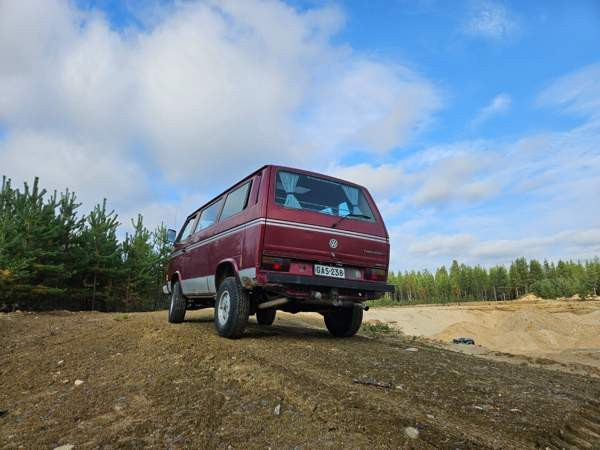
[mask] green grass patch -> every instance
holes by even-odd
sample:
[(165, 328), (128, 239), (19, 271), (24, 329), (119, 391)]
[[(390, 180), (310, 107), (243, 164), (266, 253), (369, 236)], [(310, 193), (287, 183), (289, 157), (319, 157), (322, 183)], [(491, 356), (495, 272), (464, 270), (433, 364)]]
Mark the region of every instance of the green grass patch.
[(121, 314), (115, 317), (114, 316), (114, 320), (119, 321), (125, 321), (129, 319), (129, 316), (126, 314)]
[(379, 336), (383, 334), (389, 333), (393, 331), (391, 327), (388, 324), (380, 322), (366, 322), (361, 325), (361, 331), (364, 333), (369, 335), (373, 337)]

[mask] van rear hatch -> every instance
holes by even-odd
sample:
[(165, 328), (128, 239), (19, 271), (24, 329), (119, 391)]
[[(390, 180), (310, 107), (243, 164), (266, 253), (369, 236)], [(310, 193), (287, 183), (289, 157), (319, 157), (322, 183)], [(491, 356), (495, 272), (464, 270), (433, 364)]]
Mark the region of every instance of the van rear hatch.
[(271, 177), (266, 226), (263, 245), (263, 254), (317, 262), (346, 266), (387, 268), (389, 253), (389, 239), (381, 217), (372, 199), (366, 190), (360, 186), (312, 173), (290, 169), (278, 168), (273, 170)]

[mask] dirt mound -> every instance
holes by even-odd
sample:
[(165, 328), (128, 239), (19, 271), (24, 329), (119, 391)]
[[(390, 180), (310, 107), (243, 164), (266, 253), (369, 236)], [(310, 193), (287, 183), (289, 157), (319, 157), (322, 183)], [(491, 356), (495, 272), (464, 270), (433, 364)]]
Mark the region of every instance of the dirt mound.
[(516, 301), (479, 304), (411, 307), (371, 309), (367, 314), (368, 318), (387, 322), (407, 334), (431, 338), (448, 342), (457, 337), (464, 336), (472, 338), (479, 344), (491, 350), (522, 355), (551, 357), (560, 361), (563, 354), (568, 354), (568, 361), (573, 362), (575, 352), (585, 349), (585, 364), (600, 368), (600, 302), (579, 302), (541, 299), (533, 295), (527, 295)]
[(579, 348), (600, 348), (600, 322), (593, 323), (591, 320), (584, 324), (576, 314), (565, 313), (558, 321), (554, 314), (544, 311), (529, 311), (510, 312), (510, 318), (503, 314), (485, 324), (485, 321), (462, 321), (449, 326), (440, 333), (434, 335), (433, 338), (448, 341), (455, 337), (464, 335), (475, 338), (477, 343), (491, 349), (518, 354), (531, 354), (552, 353)]
[(530, 293), (518, 298), (518, 299), (515, 301), (524, 303), (527, 302), (538, 302), (543, 300), (543, 299), (534, 294), (532, 294)]

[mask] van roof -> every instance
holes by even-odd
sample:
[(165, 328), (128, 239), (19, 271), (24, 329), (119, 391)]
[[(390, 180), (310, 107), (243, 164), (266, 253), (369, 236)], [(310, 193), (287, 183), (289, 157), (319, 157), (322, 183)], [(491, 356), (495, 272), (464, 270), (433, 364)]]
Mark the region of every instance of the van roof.
[(268, 164), (255, 170), (243, 178), (239, 180), (217, 195), (196, 209), (186, 217), (186, 221), (200, 210), (209, 205), (221, 197), (231, 189), (239, 184), (240, 184), (267, 168), (281, 169), (299, 172), (313, 175), (330, 180), (362, 188), (363, 186), (341, 179), (320, 173), (301, 169), (278, 165)]

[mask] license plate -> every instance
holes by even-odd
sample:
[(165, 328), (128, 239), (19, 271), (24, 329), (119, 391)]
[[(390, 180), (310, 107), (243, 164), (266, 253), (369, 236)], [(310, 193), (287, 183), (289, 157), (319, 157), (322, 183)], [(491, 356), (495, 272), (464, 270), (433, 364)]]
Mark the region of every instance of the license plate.
[(316, 264), (314, 266), (314, 271), (315, 275), (330, 277), (339, 278), (345, 278), (345, 272), (344, 268), (328, 266)]

